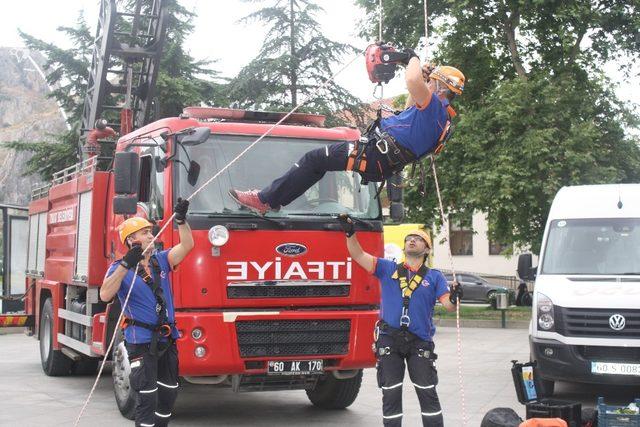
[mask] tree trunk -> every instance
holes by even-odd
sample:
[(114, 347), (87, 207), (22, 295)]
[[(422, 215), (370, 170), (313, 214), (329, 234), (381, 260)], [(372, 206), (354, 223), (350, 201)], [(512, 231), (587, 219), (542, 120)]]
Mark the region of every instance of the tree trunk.
[(527, 81), (527, 76), (526, 71), (523, 66), (517, 50), (517, 46), (515, 36), (515, 29), (519, 24), (520, 15), (518, 10), (514, 10), (509, 15), (505, 10), (503, 17), (505, 35), (513, 64), (519, 77)]
[(290, 71), (290, 76), (289, 74), (290, 81), (291, 103), (292, 108), (298, 104), (297, 99), (297, 66), (296, 62), (295, 41), (295, 31), (294, 8), (294, 0), (290, 0), (290, 65), (289, 63)]

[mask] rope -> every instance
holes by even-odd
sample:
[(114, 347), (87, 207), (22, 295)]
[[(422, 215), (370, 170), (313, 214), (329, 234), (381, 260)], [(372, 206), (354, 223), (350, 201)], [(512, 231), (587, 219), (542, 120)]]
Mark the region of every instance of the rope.
[[(224, 172), (247, 152), (268, 135), (295, 112), (314, 97), (309, 96), (297, 105), (276, 123), (273, 125), (263, 134), (228, 163), (217, 173), (203, 184), (186, 199), (189, 201), (205, 187)], [(115, 341), (116, 333), (114, 333), (111, 339), (108, 347), (93, 385), (73, 426), (77, 427), (84, 412), (96, 388), (108, 357)], [(321, 91), (343, 71), (347, 68), (364, 53), (364, 50), (356, 54), (352, 60), (342, 67), (321, 85), (316, 90)], [(128, 293), (122, 306), (120, 315), (115, 325), (120, 325), (126, 307), (135, 282), (136, 274), (134, 273), (130, 284)], [(150, 247), (151, 248), (157, 239), (172, 222), (175, 216), (174, 212), (160, 230), (154, 237), (152, 241), (143, 252), (143, 256)], [(134, 270), (137, 271), (139, 262)]]
[[(463, 376), (462, 369), (462, 351), (461, 338), (460, 315), (460, 300), (456, 300), (456, 336), (458, 375), (458, 379), (461, 393), (460, 396), (461, 400), (462, 426), (465, 427), (467, 422), (466, 411)], [(439, 206), (440, 214), (443, 222), (443, 226), (446, 230), (447, 252), (454, 283), (457, 282), (457, 276), (455, 270), (450, 243), (450, 231), (448, 218), (445, 214), (440, 190), (438, 181), (434, 155), (430, 155), (431, 163)], [(424, 12), (424, 42), (425, 60), (428, 60), (428, 0), (423, 0)]]
[[(466, 427), (466, 410), (464, 392), (464, 386), (462, 370), (462, 352), (461, 339), (460, 316), (460, 300), (457, 300), (456, 307), (456, 328), (457, 348), (458, 370), (458, 376), (461, 394), (462, 425)], [(449, 222), (447, 216), (445, 216), (441, 194), (437, 177), (435, 162), (435, 157), (431, 154), (431, 164), (439, 205), (440, 213), (447, 236), (447, 251), (450, 265), (454, 282), (457, 282), (457, 275), (455, 271), (450, 242)]]
[(383, 9), (382, 0), (379, 0), (379, 34), (378, 41), (382, 41), (382, 34), (383, 16)]

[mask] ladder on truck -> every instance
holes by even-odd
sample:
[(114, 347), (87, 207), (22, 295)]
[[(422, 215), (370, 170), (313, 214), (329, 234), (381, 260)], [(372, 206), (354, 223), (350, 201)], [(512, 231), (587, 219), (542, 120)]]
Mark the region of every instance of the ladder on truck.
[[(164, 0), (137, 0), (132, 2), (111, 0), (101, 0), (99, 16), (92, 61), (84, 103), (79, 142), (79, 150), (84, 160), (90, 155), (87, 140), (92, 130), (110, 128), (124, 135), (148, 123), (152, 116), (153, 101), (157, 77), (166, 34), (168, 15), (166, 4)], [(110, 141), (98, 140), (98, 144)], [(122, 10), (118, 10), (118, 6), (122, 6)]]

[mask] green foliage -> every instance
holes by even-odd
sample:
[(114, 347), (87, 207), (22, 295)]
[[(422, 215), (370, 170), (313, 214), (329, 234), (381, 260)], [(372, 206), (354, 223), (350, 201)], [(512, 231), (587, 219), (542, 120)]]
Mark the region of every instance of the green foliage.
[(316, 13), (323, 12), (322, 8), (308, 0), (247, 0), (268, 4), (244, 18), (245, 23), (260, 21), (269, 26), (262, 48), (257, 57), (244, 67), (230, 85), (230, 98), (242, 108), (254, 108), (287, 111), (312, 96), (301, 110), (328, 115), (328, 125), (338, 124), (341, 120), (332, 113), (347, 110), (359, 121), (363, 122), (363, 112), (359, 104), (359, 100), (333, 81), (321, 88), (328, 78), (333, 75), (332, 66), (338, 63), (346, 55), (356, 55), (355, 49), (351, 46), (329, 40), (321, 33), (319, 25), (315, 18)]
[[(565, 185), (636, 182), (640, 179), (640, 152), (637, 139), (624, 131), (638, 126), (638, 117), (632, 109), (618, 101), (612, 89), (612, 83), (600, 70), (606, 61), (626, 57), (637, 60), (640, 52), (640, 11), (636, 1), (521, 1), (442, 0), (429, 2), (430, 31), (435, 31), (443, 40), (434, 56), (435, 61), (459, 67), (467, 76), (465, 94), (453, 105), (460, 114), (455, 132), (444, 151), (437, 159), (438, 176), (446, 211), (465, 213), (479, 210), (489, 214), (489, 238), (518, 246), (530, 246), (537, 254), (551, 201), (558, 189)], [(408, 0), (384, 0), (384, 39), (414, 47), (424, 32), (421, 3)], [(421, 196), (413, 179), (406, 198), (410, 221), (440, 223), (433, 179), (428, 179), (427, 196)], [(364, 35), (377, 34), (377, 0), (356, 0), (368, 13)]]
[[(94, 38), (84, 17), (81, 13), (75, 26), (58, 28), (69, 40), (71, 48), (66, 49), (24, 33), (20, 32), (26, 46), (30, 49), (40, 52), (46, 59), (44, 66), (47, 76), (47, 81), (54, 90), (48, 95), (60, 103), (68, 115), (68, 122), (75, 130), (55, 136), (57, 143), (15, 141), (7, 144), (10, 148), (34, 152), (25, 174), (38, 173), (45, 180), (49, 180), (52, 173), (76, 162), (79, 157), (77, 150), (79, 137), (78, 130), (82, 115), (84, 97), (86, 90), (94, 43)], [(195, 15), (179, 4), (177, 0), (168, 0), (169, 19), (165, 44), (155, 92), (158, 116), (153, 119), (179, 115), (184, 107), (190, 105), (226, 103), (226, 96), (222, 84), (212, 81), (218, 74), (209, 68), (211, 61), (195, 61), (183, 47), (184, 41), (193, 29), (191, 22)], [(120, 1), (118, 7), (122, 9), (125, 3), (132, 5), (134, 0)]]

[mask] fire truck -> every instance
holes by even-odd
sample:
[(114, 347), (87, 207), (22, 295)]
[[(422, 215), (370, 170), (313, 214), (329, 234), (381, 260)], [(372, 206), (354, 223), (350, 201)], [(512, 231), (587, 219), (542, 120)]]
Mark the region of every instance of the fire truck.
[[(364, 368), (375, 366), (372, 332), (378, 316), (379, 282), (350, 259), (336, 214), (347, 213), (354, 217), (362, 246), (368, 253), (383, 256), (382, 215), (375, 183), (361, 184), (359, 177), (346, 172), (330, 172), (293, 203), (263, 217), (238, 206), (227, 193), (230, 188), (260, 188), (292, 166), (307, 151), (340, 141), (357, 141), (360, 131), (350, 127), (324, 128), (322, 115), (294, 114), (275, 129), (272, 124), (284, 118), (282, 113), (199, 107), (186, 108), (182, 116), (149, 121), (166, 16), (161, 0), (154, 0), (152, 8), (138, 7), (131, 13), (118, 12), (114, 1), (104, 0), (82, 127), (89, 142), (105, 147), (110, 143), (99, 139), (111, 127), (120, 126), (121, 132), (110, 156), (93, 155), (55, 174), (50, 184), (34, 190), (28, 208), (28, 243), (25, 312), (30, 321), (27, 331), (39, 340), (42, 367), (46, 375), (95, 374), (99, 361), (105, 356), (111, 360), (116, 403), (123, 416), (133, 418), (135, 399), (128, 382), (129, 364), (118, 320), (121, 309), (119, 301), (101, 302), (98, 293), (108, 266), (126, 251), (119, 241), (116, 228), (128, 215), (144, 216), (161, 228), (170, 218), (177, 197), (189, 197), (260, 136), (271, 130), (268, 135), (192, 198), (187, 219), (193, 231), (196, 246), (171, 277), (179, 336), (180, 377), (189, 382), (229, 387), (233, 392), (305, 389), (312, 404), (325, 408), (346, 408), (357, 398)], [(146, 28), (139, 33), (147, 42), (139, 45), (117, 41), (117, 19), (129, 18), (128, 30)], [(158, 250), (178, 243), (178, 229), (171, 223), (156, 241)], [(123, 95), (125, 102), (116, 107), (107, 102)], [(89, 127), (96, 119), (110, 117), (97, 128)], [(117, 334), (111, 354), (106, 354), (112, 335)], [(121, 88), (109, 74), (120, 76)]]

